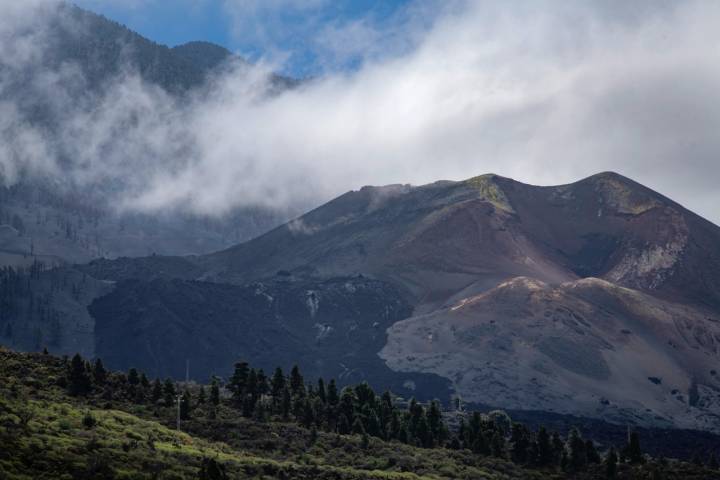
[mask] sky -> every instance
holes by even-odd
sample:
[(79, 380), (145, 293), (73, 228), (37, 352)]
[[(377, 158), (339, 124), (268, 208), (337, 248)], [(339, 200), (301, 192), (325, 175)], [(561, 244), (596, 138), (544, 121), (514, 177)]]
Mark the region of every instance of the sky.
[[(339, 61), (321, 42), (318, 33), (349, 29), (357, 33), (380, 32), (389, 36), (405, 19), (408, 11), (419, 7), (413, 0), (164, 0), (76, 0), (76, 4), (112, 19), (157, 42), (171, 47), (195, 40), (203, 40), (216, 43), (252, 61), (263, 59), (277, 65), (278, 72), (297, 78), (313, 77), (330, 71), (358, 69), (368, 52), (358, 52)], [(429, 6), (438, 11), (437, 2), (423, 2), (430, 22), (437, 12), (428, 12)]]
[[(616, 171), (652, 188), (720, 224), (720, 52), (720, 3), (713, 0), (663, 1), (520, 0), (509, 2), (482, 0), (335, 1), (327, 0), (80, 0), (80, 4), (119, 21), (157, 41), (171, 45), (199, 38), (218, 42), (256, 62), (252, 69), (230, 69), (214, 81), (209, 92), (179, 102), (145, 83), (128, 67), (93, 101), (76, 102), (70, 94), (80, 82), (71, 64), (33, 77), (32, 85), (66, 118), (55, 138), (23, 121), (11, 99), (0, 101), (0, 167), (11, 182), (19, 171), (34, 171), (85, 186), (100, 182), (121, 182), (113, 191), (119, 208), (149, 211), (176, 208), (192, 213), (222, 214), (244, 206), (316, 205), (361, 185), (422, 184), (442, 179), (459, 180), (490, 172), (535, 185), (564, 184), (604, 171)], [(27, 31), (41, 31), (51, 0), (0, 0), (0, 65), (21, 73), (27, 64), (46, 69), (43, 53), (48, 38), (27, 36)], [(312, 78), (299, 88), (268, 96), (267, 89), (271, 71)]]

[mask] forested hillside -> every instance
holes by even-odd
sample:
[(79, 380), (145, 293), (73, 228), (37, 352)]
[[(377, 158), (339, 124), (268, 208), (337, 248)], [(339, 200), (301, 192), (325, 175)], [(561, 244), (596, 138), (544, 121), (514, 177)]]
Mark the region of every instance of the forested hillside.
[(714, 457), (693, 464), (643, 455), (641, 437), (631, 432), (626, 445), (604, 448), (574, 432), (565, 439), (544, 429), (533, 431), (511, 420), (504, 412), (443, 412), (438, 403), (423, 404), (398, 398), (389, 392), (378, 395), (365, 383), (339, 390), (334, 380), (308, 381), (296, 367), (287, 375), (279, 368), (269, 375), (243, 362), (235, 364), (234, 374), (225, 383), (214, 376), (209, 386), (152, 380), (134, 368), (124, 373), (107, 371), (99, 359), (91, 364), (79, 356), (59, 358), (44, 354), (20, 354), (0, 349), (0, 424), (0, 473), (4, 479), (32, 479), (44, 474), (53, 478), (94, 479), (228, 479), (232, 478), (413, 479), (427, 478), (542, 479), (662, 478), (707, 479), (720, 478)]

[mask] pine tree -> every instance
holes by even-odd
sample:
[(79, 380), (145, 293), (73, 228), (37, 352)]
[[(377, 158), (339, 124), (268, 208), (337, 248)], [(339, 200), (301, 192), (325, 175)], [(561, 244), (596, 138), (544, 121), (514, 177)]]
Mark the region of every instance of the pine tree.
[(394, 432), (392, 424), (393, 414), (394, 409), (392, 397), (389, 391), (383, 393), (380, 401), (379, 418), (382, 438), (389, 439), (393, 437)]
[(302, 422), (301, 422), (304, 427), (309, 428), (315, 424), (316, 420), (316, 413), (312, 403), (310, 399), (306, 398), (303, 403)]
[(355, 397), (353, 389), (351, 387), (347, 387), (342, 390), (339, 402), (339, 406), (340, 412), (346, 416), (346, 418), (351, 419), (355, 417)]
[(319, 399), (324, 403), (326, 403), (327, 399), (325, 384), (323, 379), (319, 378), (318, 380), (317, 393)]
[(576, 472), (582, 471), (586, 468), (588, 460), (585, 444), (577, 429), (572, 429), (570, 433), (567, 446), (569, 451), (569, 465), (572, 470)]
[(432, 434), (430, 430), (426, 416), (423, 412), (419, 417), (416, 424), (415, 431), (415, 436), (420, 447), (429, 448), (433, 446), (433, 439)]
[(442, 414), (439, 401), (434, 400), (431, 404), (427, 414), (427, 420), (432, 438), (434, 444), (441, 444), (445, 439), (444, 424), (442, 418)]
[(217, 407), (220, 402), (220, 397), (219, 384), (217, 378), (213, 376), (211, 383), (210, 390), (210, 402), (213, 406)]
[(491, 452), (490, 444), (487, 439), (483, 432), (478, 432), (471, 441), (471, 448), (473, 452), (482, 455), (489, 455)]
[(351, 431), (351, 427), (348, 418), (342, 413), (338, 416), (337, 427), (337, 431), (339, 434), (348, 435)]
[(247, 362), (237, 362), (234, 367), (234, 372), (229, 381), (228, 385), (233, 394), (233, 398), (238, 405), (242, 404), (242, 400), (247, 384), (249, 373), (249, 367)]
[(142, 373), (140, 377), (140, 385), (145, 389), (147, 389), (150, 385), (149, 381), (145, 373)]
[(253, 369), (250, 369), (244, 394), (250, 396), (255, 399), (259, 396), (258, 387), (258, 378), (257, 371)]
[(152, 401), (155, 405), (162, 397), (162, 386), (160, 380), (156, 378), (153, 383), (153, 386), (151, 396)]
[(401, 424), (399, 432), (397, 438), (399, 441), (405, 444), (410, 444), (411, 442), (411, 436), (406, 422), (401, 422)]
[(409, 432), (413, 437), (417, 437), (417, 430), (419, 422), (421, 417), (424, 417), (424, 408), (419, 404), (415, 398), (411, 398), (409, 403), (408, 412), (410, 416), (409, 421), (408, 428)]
[(84, 416), (82, 421), (83, 425), (86, 429), (92, 429), (97, 423), (96, 419), (94, 418), (90, 412), (86, 412)]
[(563, 453), (565, 453), (565, 446), (560, 436), (557, 432), (554, 432), (552, 436), (552, 442), (551, 440), (554, 462), (556, 465), (560, 465)]
[(367, 382), (364, 382), (356, 386), (354, 390), (356, 399), (357, 399), (359, 407), (361, 408), (366, 405), (374, 406), (376, 395), (374, 391)]
[(292, 405), (292, 413), (295, 418), (300, 420), (303, 413), (304, 403), (304, 397), (298, 396), (294, 398)]
[(637, 464), (644, 463), (644, 458), (640, 444), (639, 435), (638, 433), (634, 431), (630, 433), (628, 440), (628, 444), (625, 450), (624, 455), (628, 460), (631, 464)]
[(588, 438), (585, 443), (585, 447), (586, 455), (588, 463), (593, 464), (597, 464), (601, 463), (601, 459), (598, 453), (593, 441)]
[(365, 433), (363, 433), (361, 439), (361, 448), (366, 450), (367, 449), (370, 447), (370, 440), (369, 436)]
[(500, 430), (496, 430), (493, 435), (491, 443), (492, 455), (497, 458), (505, 458), (505, 438)]
[(555, 463), (553, 450), (549, 434), (544, 427), (540, 427), (537, 436), (537, 464), (540, 466), (548, 466)]
[(563, 472), (567, 472), (569, 468), (569, 457), (566, 449), (563, 448), (560, 455), (560, 460), (559, 462), (560, 468)]
[(93, 380), (96, 385), (101, 386), (105, 384), (107, 377), (107, 373), (101, 360), (99, 358), (95, 360), (93, 371)]
[(374, 409), (373, 409), (368, 405), (366, 405), (363, 412), (364, 422), (363, 422), (366, 427), (366, 431), (369, 435), (377, 437), (381, 437), (382, 433), (381, 428), (380, 421), (378, 416)]
[(316, 443), (318, 438), (318, 431), (314, 424), (310, 431), (310, 435), (309, 444), (312, 445)]
[(364, 435), (365, 433), (365, 429), (362, 421), (360, 417), (359, 416), (354, 419), (352, 426), (352, 432), (353, 434), (357, 434)]
[(85, 362), (79, 354), (76, 354), (71, 361), (70, 368), (68, 374), (68, 389), (71, 396), (85, 396), (91, 391), (91, 382), (87, 371)]
[(253, 396), (249, 394), (244, 396), (242, 403), (242, 415), (247, 418), (252, 418), (255, 408), (255, 400)]
[(471, 446), (468, 441), (468, 437), (469, 431), (464, 417), (461, 417), (458, 429), (457, 435), (460, 442), (466, 447)]
[(490, 420), (495, 427), (500, 430), (501, 434), (504, 436), (510, 433), (512, 425), (512, 421), (509, 415), (505, 411), (501, 410), (495, 410), (488, 413), (487, 415)]
[(140, 382), (140, 378), (137, 369), (131, 367), (128, 373), (128, 382), (129, 384), (134, 386), (139, 384)]
[(199, 389), (198, 398), (198, 404), (201, 405), (205, 404), (206, 400), (207, 400), (206, 395), (205, 388), (202, 384)]
[(163, 388), (164, 403), (168, 408), (174, 404), (176, 397), (176, 391), (174, 382), (169, 378), (167, 378), (164, 383)]
[(399, 439), (400, 430), (402, 425), (401, 424), (400, 415), (397, 411), (393, 410), (391, 416), (390, 422), (387, 434), (390, 439)]
[(261, 422), (265, 422), (267, 419), (266, 407), (264, 403), (265, 402), (260, 401), (256, 403), (255, 408), (255, 412), (254, 416), (255, 420)]
[(263, 369), (258, 369), (256, 373), (256, 391), (258, 396), (266, 395), (269, 391), (268, 380), (265, 374)]
[(615, 479), (617, 472), (618, 456), (614, 447), (611, 447), (605, 459), (605, 467), (606, 477), (609, 479)]
[(140, 388), (139, 388), (135, 390), (134, 401), (137, 404), (142, 404), (144, 403), (146, 398), (145, 391), (144, 389)]
[(530, 442), (528, 438), (528, 433), (523, 425), (514, 422), (511, 429), (511, 440), (512, 444), (511, 451), (511, 458), (513, 462), (523, 465), (529, 462), (529, 458)]
[(719, 467), (718, 461), (716, 456), (715, 453), (711, 453), (708, 462), (708, 467), (713, 470), (717, 470)]
[(199, 474), (199, 480), (227, 480), (228, 477), (225, 471), (225, 467), (219, 463), (215, 460), (210, 458), (206, 458), (202, 460), (201, 468)]
[(280, 367), (277, 367), (274, 372), (271, 382), (271, 394), (274, 398), (274, 401), (279, 401), (281, 398), (286, 385), (286, 380), (282, 370)]
[(289, 389), (287, 386), (283, 389), (281, 408), (282, 418), (286, 420), (289, 418), (292, 403), (291, 394)]
[(293, 396), (304, 396), (305, 392), (304, 380), (297, 365), (294, 365), (291, 371), (290, 378), (290, 386)]
[(476, 411), (472, 415), (469, 422), (467, 433), (467, 438), (470, 442), (474, 441), (476, 437), (480, 434), (483, 428), (483, 422), (482, 417), (480, 413)]
[(328, 385), (327, 390), (327, 403), (332, 406), (336, 406), (339, 402), (339, 398), (337, 386), (335, 380), (331, 379)]
[(187, 390), (181, 395), (180, 406), (180, 418), (183, 420), (189, 420), (190, 418), (191, 402), (191, 398), (190, 394)]

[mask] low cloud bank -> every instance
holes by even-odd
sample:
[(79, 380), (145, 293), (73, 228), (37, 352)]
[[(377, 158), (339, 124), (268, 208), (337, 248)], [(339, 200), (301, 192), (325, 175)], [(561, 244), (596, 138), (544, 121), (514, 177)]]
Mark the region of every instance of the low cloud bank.
[[(720, 45), (716, 27), (720, 19), (720, 5), (713, 2), (685, 2), (669, 5), (658, 2), (604, 2), (601, 8), (590, 2), (457, 2), (442, 12), (429, 29), (413, 30), (420, 22), (407, 21), (407, 37), (417, 39), (390, 55), (372, 54), (357, 71), (333, 73), (277, 95), (268, 95), (270, 67), (233, 68), (214, 80), (211, 89), (181, 100), (144, 81), (128, 68), (97, 92), (82, 96), (83, 74), (72, 64), (53, 65), (47, 57), (52, 41), (43, 24), (54, 12), (47, 1), (14, 2), (0, 1), (4, 14), (0, 29), (0, 170), (6, 184), (25, 176), (45, 176), (65, 185), (102, 189), (111, 204), (122, 209), (149, 211), (175, 208), (195, 213), (223, 214), (236, 207), (310, 205), (366, 184), (424, 183), (442, 179), (463, 179), (489, 171), (535, 184), (565, 183), (604, 170), (616, 170), (664, 193), (719, 224), (720, 191), (716, 186), (720, 171)], [(354, 24), (348, 34), (352, 44), (339, 44), (335, 56), (366, 40), (373, 53), (384, 36)], [(27, 116), (29, 100), (43, 104), (42, 114), (58, 119), (51, 128)], [(336, 42), (342, 32), (337, 29), (318, 33)], [(15, 92), (32, 91), (31, 99)]]

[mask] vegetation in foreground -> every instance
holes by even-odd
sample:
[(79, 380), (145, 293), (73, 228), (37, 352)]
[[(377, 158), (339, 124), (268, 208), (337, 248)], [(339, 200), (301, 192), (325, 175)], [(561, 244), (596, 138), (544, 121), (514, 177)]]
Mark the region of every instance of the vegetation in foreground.
[[(601, 479), (720, 479), (717, 466), (657, 459), (642, 456), (637, 435), (622, 450), (597, 453), (593, 443), (572, 433), (567, 440), (543, 431), (533, 432), (501, 415), (458, 414), (457, 428), (449, 429), (436, 404), (425, 407), (412, 401), (401, 405), (390, 394), (376, 395), (366, 384), (337, 391), (334, 382), (306, 384), (297, 368), (287, 377), (279, 369), (271, 378), (243, 363), (237, 363), (234, 376), (222, 387), (216, 378), (209, 386), (179, 385), (171, 381), (153, 383), (135, 369), (127, 373), (107, 372), (99, 361), (92, 365), (77, 356), (71, 360), (43, 354), (22, 354), (0, 349), (0, 479), (232, 479), (236, 478), (297, 479), (550, 479), (554, 478)], [(179, 414), (181, 431), (176, 429)]]

